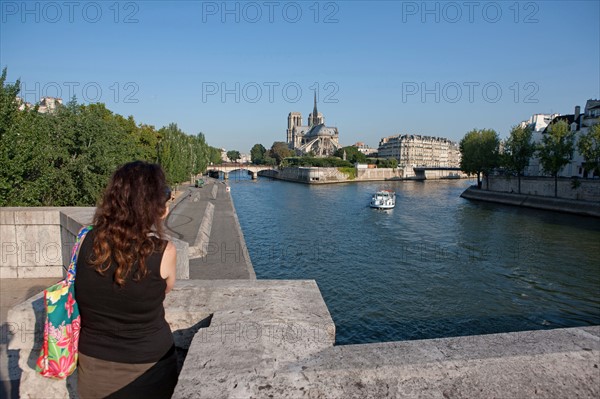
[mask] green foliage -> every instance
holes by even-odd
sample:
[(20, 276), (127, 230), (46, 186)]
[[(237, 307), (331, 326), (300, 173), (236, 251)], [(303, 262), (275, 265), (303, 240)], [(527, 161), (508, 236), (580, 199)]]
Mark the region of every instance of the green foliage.
[(267, 151), (265, 147), (261, 144), (255, 144), (250, 151), (251, 161), (253, 164), (258, 165), (263, 164), (264, 162), (265, 155)]
[(494, 168), (498, 167), (500, 163), (499, 148), (499, 139), (497, 133), (491, 129), (474, 129), (467, 133), (460, 142), (461, 161), (460, 164), (461, 170), (470, 174), (477, 174), (478, 187), (481, 187), (481, 174), (487, 177)]
[(271, 148), (268, 153), (268, 156), (275, 159), (277, 165), (280, 165), (285, 158), (294, 156), (295, 154), (294, 150), (290, 149), (287, 144), (288, 143), (282, 142), (274, 142)]
[(210, 164), (217, 165), (222, 163), (221, 150), (217, 148), (213, 147), (209, 147), (209, 160)]
[(568, 123), (564, 119), (550, 125), (547, 131), (543, 136), (541, 145), (538, 150), (541, 165), (544, 171), (552, 175), (555, 180), (555, 198), (557, 195), (557, 176), (560, 171), (570, 160), (573, 154), (574, 146), (574, 132), (571, 132)]
[(6, 132), (12, 124), (16, 114), (18, 113), (18, 107), (19, 105), (16, 99), (19, 92), (20, 80), (18, 80), (14, 85), (6, 85), (7, 68), (5, 66), (0, 77), (0, 85), (2, 89), (0, 91), (0, 140), (2, 140)]
[(240, 159), (241, 159), (241, 155), (239, 151), (235, 150), (231, 150), (227, 152), (227, 156), (230, 161), (235, 162)]
[(196, 136), (191, 136), (186, 134), (178, 128), (177, 124), (173, 123), (158, 130), (157, 135), (157, 159), (165, 171), (170, 185), (189, 180), (190, 176), (203, 172), (207, 167), (209, 160), (209, 148), (202, 133), (200, 133)]
[(579, 152), (582, 154), (585, 162), (585, 169), (592, 172), (592, 174), (600, 175), (600, 124), (594, 124), (586, 134), (581, 135), (577, 144)]
[(510, 135), (505, 145), (505, 153), (504, 164), (508, 169), (522, 175), (524, 170), (528, 165), (530, 159), (536, 151), (536, 148), (532, 141), (532, 131), (529, 127), (514, 126), (511, 130)]
[(346, 156), (346, 160), (353, 164), (357, 162), (360, 163), (366, 163), (367, 159), (366, 155), (360, 152), (358, 148), (354, 146), (348, 146), (338, 149), (334, 154), (334, 156), (338, 157), (343, 159), (345, 151)]
[(127, 118), (114, 114), (102, 104), (80, 105), (74, 100), (50, 113), (40, 114), (36, 108), (19, 110), (17, 98), (19, 92), (18, 85), (6, 85), (6, 68), (0, 77), (0, 206), (88, 206), (95, 205), (110, 176), (119, 165), (137, 159), (161, 163), (166, 172), (168, 181), (174, 183), (189, 180), (190, 174), (204, 171), (208, 162), (208, 147), (202, 134), (195, 136), (185, 135), (174, 123), (157, 131), (153, 126), (137, 124), (131, 116)]
[(398, 161), (394, 158), (385, 159), (381, 158), (383, 159), (376, 159), (375, 162), (378, 168), (396, 168), (398, 165)]
[(521, 193), (521, 176), (524, 170), (528, 165), (530, 159), (536, 151), (536, 147), (532, 141), (532, 131), (529, 127), (514, 126), (511, 130), (510, 135), (505, 145), (505, 149), (501, 163), (510, 171), (517, 173), (518, 181), (518, 192)]
[(541, 145), (538, 150), (541, 163), (543, 170), (555, 177), (562, 168), (568, 163), (572, 156), (574, 148), (574, 133), (570, 131), (568, 123), (563, 119), (549, 126), (548, 130), (543, 136)]
[(348, 176), (348, 180), (352, 180), (356, 178), (357, 176), (357, 169), (354, 167), (339, 167), (338, 170), (342, 173), (346, 174)]
[(272, 166), (276, 166), (277, 164), (277, 163), (276, 159), (271, 157), (267, 155), (265, 155), (265, 156), (263, 159), (263, 163), (266, 165)]

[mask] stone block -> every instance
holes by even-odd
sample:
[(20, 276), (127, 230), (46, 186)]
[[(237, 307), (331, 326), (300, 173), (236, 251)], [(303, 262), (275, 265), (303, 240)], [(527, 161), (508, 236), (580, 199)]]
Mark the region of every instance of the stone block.
[(17, 241), (16, 233), (16, 229), (14, 224), (10, 225), (1, 224), (0, 227), (0, 267), (7, 266), (18, 266), (18, 261), (19, 245)]
[(57, 265), (62, 265), (62, 258), (60, 225), (16, 225), (16, 240), (19, 246), (19, 251), (18, 266), (34, 266)]
[(14, 212), (15, 211), (11, 210), (0, 209), (0, 225), (14, 225), (15, 223), (15, 219)]
[(65, 268), (61, 265), (55, 266), (50, 265), (46, 266), (20, 266), (18, 269), (18, 278), (51, 278), (55, 277), (58, 279), (63, 278), (66, 274)]
[(61, 208), (57, 208), (54, 210), (48, 210), (43, 212), (44, 216), (44, 224), (51, 225), (60, 225), (61, 219), (61, 212), (58, 210)]
[(17, 267), (15, 266), (0, 266), (0, 279), (17, 278), (18, 278)]
[(189, 279), (189, 244), (181, 240), (171, 237), (170, 239), (176, 247), (177, 252), (176, 279)]
[(67, 222), (67, 230), (76, 237), (78, 233), (84, 225), (79, 221), (70, 217), (68, 217)]
[(14, 214), (15, 216), (15, 224), (20, 225), (45, 225), (45, 214), (47, 211), (42, 208), (37, 209), (35, 208), (27, 208), (19, 208), (19, 210), (16, 210)]
[(61, 240), (62, 246), (61, 244), (62, 260), (62, 266), (66, 268), (68, 267), (70, 261), (71, 253), (75, 240), (75, 236), (68, 231), (65, 225), (62, 225), (60, 229), (61, 233)]

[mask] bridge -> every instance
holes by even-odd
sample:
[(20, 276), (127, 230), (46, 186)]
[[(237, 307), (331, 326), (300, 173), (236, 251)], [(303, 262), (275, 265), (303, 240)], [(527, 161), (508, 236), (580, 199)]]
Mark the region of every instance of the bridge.
[[(436, 179), (446, 179), (461, 178), (461, 176), (465, 174), (457, 167), (417, 166), (419, 167), (413, 167), (414, 175), (413, 179), (417, 180)], [(406, 168), (405, 170), (405, 171), (410, 168)]]
[(246, 170), (250, 176), (251, 175), (253, 180), (257, 178), (258, 172), (276, 169), (276, 167), (268, 165), (261, 165), (239, 164), (228, 164), (224, 165), (213, 165), (208, 167), (207, 172), (210, 175), (214, 175), (218, 178), (220, 174), (223, 174), (223, 179), (227, 181), (229, 173), (240, 170)]

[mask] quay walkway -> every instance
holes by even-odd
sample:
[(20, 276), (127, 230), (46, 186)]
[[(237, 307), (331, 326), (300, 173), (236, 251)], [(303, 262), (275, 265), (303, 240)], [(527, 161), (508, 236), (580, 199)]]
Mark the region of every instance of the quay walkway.
[[(256, 279), (235, 210), (227, 185), (217, 180), (205, 177), (206, 184), (201, 188), (190, 186), (185, 187), (176, 199), (165, 224), (167, 228), (166, 232), (174, 237), (186, 242), (192, 247), (197, 247), (197, 256), (190, 256), (189, 271), (189, 279), (201, 279), (205, 280), (224, 279), (232, 280), (239, 279)], [(204, 233), (206, 240), (199, 239)]]

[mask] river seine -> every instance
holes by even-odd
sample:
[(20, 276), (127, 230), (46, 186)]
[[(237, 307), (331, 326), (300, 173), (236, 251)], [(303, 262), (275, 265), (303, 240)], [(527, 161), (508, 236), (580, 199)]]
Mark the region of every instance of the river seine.
[[(230, 175), (231, 192), (255, 271), (258, 279), (315, 279), (336, 325), (336, 343), (348, 344), (432, 338), (591, 325), (600, 325), (600, 221), (596, 219), (492, 204), (470, 202), (458, 196), (473, 181), (382, 182), (327, 185), (305, 185), (260, 178), (256, 182), (240, 173)], [(371, 194), (384, 187), (396, 190), (397, 207), (390, 211), (377, 211), (368, 207)]]

